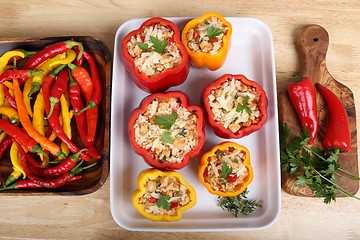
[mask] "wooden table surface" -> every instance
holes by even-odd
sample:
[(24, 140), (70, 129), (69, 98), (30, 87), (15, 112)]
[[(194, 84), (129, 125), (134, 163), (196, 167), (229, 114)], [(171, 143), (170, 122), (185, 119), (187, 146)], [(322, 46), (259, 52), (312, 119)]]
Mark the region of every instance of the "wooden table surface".
[[(277, 0), (269, 1), (257, 0), (251, 1), (229, 0), (222, 1), (212, 0), (194, 0), (190, 1), (166, 0), (135, 0), (131, 1), (119, 0), (104, 0), (60, 1), (52, 0), (42, 1), (36, 0), (28, 1), (24, 0), (12, 1), (0, 0), (0, 38), (22, 38), (76, 35), (90, 35), (105, 42), (113, 53), (115, 33), (119, 26), (127, 20), (141, 17), (164, 16), (172, 17), (185, 16), (197, 16), (210, 11), (216, 11), (225, 16), (248, 17), (258, 18), (266, 23), (272, 31), (274, 41), (277, 85), (279, 89), (283, 88), (298, 71), (299, 63), (294, 43), (294, 34), (302, 25), (315, 23), (323, 26), (330, 34), (330, 44), (327, 57), (328, 69), (337, 80), (346, 85), (354, 92), (355, 106), (360, 106), (360, 0), (335, 0), (331, 1), (317, 0)], [(278, 220), (271, 227), (257, 231), (252, 231), (217, 233), (160, 233), (130, 232), (123, 229), (114, 222), (110, 210), (110, 187), (109, 178), (97, 192), (81, 196), (0, 196), (0, 239), (144, 239), (148, 237), (155, 239), (165, 238), (176, 239), (324, 239), (360, 239), (360, 201), (348, 198), (339, 198), (336, 202), (329, 205), (324, 204), (321, 199), (304, 198), (292, 196), (284, 192), (281, 193), (282, 207)], [(358, 129), (360, 124), (357, 120)]]

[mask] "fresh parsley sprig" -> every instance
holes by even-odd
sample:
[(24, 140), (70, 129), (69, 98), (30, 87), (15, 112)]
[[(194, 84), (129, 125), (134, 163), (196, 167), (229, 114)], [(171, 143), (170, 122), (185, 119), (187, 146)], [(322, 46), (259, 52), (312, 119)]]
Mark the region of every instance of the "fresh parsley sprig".
[(249, 116), (252, 114), (252, 111), (248, 105), (247, 107), (248, 102), (250, 99), (251, 98), (247, 95), (246, 95), (242, 102), (243, 103), (238, 103), (237, 107), (236, 108), (236, 112), (241, 113), (245, 110)]
[(168, 52), (167, 51), (166, 49), (167, 43), (166, 39), (160, 40), (152, 36), (150, 36), (151, 43), (153, 44), (154, 51), (160, 54)]
[(171, 128), (171, 127), (175, 122), (178, 117), (178, 114), (176, 112), (172, 112), (168, 117), (168, 115), (158, 116), (154, 119), (154, 123), (161, 127), (163, 129), (167, 129), (167, 130)]
[[(280, 154), (282, 171), (288, 172), (291, 174), (296, 174), (303, 170), (303, 174), (297, 176), (297, 181), (294, 183), (298, 186), (308, 186), (314, 193), (315, 197), (323, 197), (326, 204), (330, 203), (332, 201), (336, 201), (336, 194), (340, 193), (353, 198), (360, 200), (360, 198), (352, 194), (340, 186), (336, 182), (336, 176), (345, 177), (354, 180), (359, 180), (359, 177), (341, 167), (338, 162), (339, 152), (338, 150), (326, 151), (322, 151), (318, 148), (309, 146), (307, 141), (310, 137), (309, 131), (305, 128), (301, 131), (300, 136), (290, 139), (290, 130), (286, 123), (280, 128)], [(347, 173), (349, 177), (343, 175), (339, 172)]]
[(208, 36), (210, 40), (212, 40), (216, 38), (216, 36), (220, 35), (223, 31), (221, 28), (216, 28), (213, 26), (209, 26), (211, 27), (207, 28), (207, 36)]
[(248, 215), (252, 213), (258, 208), (262, 208), (262, 201), (255, 200), (251, 200), (247, 199), (247, 194), (249, 193), (248, 189), (245, 189), (242, 193), (237, 196), (233, 197), (220, 197), (220, 195), (217, 199), (217, 205), (223, 209), (225, 211), (227, 211), (231, 213), (237, 218), (240, 214), (244, 215)]

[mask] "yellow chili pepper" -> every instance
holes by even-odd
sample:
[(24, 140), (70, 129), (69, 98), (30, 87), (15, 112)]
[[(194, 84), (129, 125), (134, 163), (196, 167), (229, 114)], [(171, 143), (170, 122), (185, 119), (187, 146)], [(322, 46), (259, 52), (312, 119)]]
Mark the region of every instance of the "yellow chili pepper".
[(21, 177), (22, 173), (20, 171), (13, 167), (13, 170), (8, 177), (5, 183), (5, 186), (8, 186), (15, 182), (15, 181)]
[(29, 97), (28, 96), (31, 90), (32, 84), (32, 78), (28, 78), (25, 82), (23, 89), (23, 99), (25, 106), (27, 112), (30, 117), (33, 117), (33, 115), (31, 103), (31, 98)]
[[(214, 12), (210, 12), (205, 14), (198, 18), (193, 19), (187, 23), (182, 32), (182, 41), (189, 55), (189, 58), (194, 67), (199, 68), (206, 67), (211, 70), (216, 70), (220, 68), (225, 62), (230, 45), (230, 41), (232, 33), (232, 25), (221, 15)], [(212, 48), (213, 43), (217, 41), (222, 41), (221, 46), (215, 53), (211, 53), (206, 51), (205, 52), (206, 48)], [(203, 26), (210, 25), (207, 29), (207, 33), (205, 36), (201, 36), (197, 31), (197, 28), (199, 24), (205, 25)], [(223, 27), (219, 28), (215, 27), (210, 24), (211, 20), (214, 17), (218, 19), (222, 22)], [(189, 42), (196, 44), (200, 41), (199, 48), (202, 50), (198, 51), (195, 51), (189, 48)]]
[(44, 128), (45, 118), (44, 120), (45, 105), (42, 92), (41, 90), (38, 94), (34, 104), (34, 111), (33, 116), (32, 123), (34, 127), (41, 135), (45, 135)]
[(40, 74), (35, 75), (32, 80), (32, 85), (31, 90), (28, 96), (31, 97), (31, 95), (39, 90), (40, 90), (44, 77), (61, 65), (71, 63), (76, 57), (76, 52), (73, 50), (68, 50), (67, 52), (60, 54), (59, 54), (42, 64), (36, 69), (44, 71)]
[[(73, 114), (69, 110), (69, 103), (66, 98), (64, 94), (63, 93), (60, 99), (61, 108), (62, 126), (66, 135), (70, 139), (72, 138), (71, 119)], [(62, 142), (61, 145), (62, 149), (65, 154), (69, 154), (69, 150), (65, 143)]]
[(23, 176), (24, 180), (26, 178), (26, 174), (24, 170), (23, 169), (19, 156), (19, 152), (17, 147), (15, 143), (12, 143), (10, 150), (10, 159), (13, 166), (14, 170), (18, 170)]
[(1, 132), (0, 137), (0, 142), (1, 142), (6, 138), (7, 134), (5, 132)]
[(19, 56), (19, 57), (24, 58), (25, 56), (26, 55), (22, 52), (17, 50), (12, 50), (4, 53), (0, 58), (0, 74), (4, 72), (5, 69), (8, 64), (8, 63), (11, 58)]
[(3, 84), (0, 84), (0, 106), (3, 106), (5, 101), (5, 95), (3, 87)]
[(18, 124), (19, 120), (19, 116), (18, 115), (17, 110), (11, 107), (4, 106), (0, 106), (0, 114), (7, 116), (10, 120), (11, 123)]
[[(165, 221), (167, 222), (180, 220), (182, 216), (182, 212), (193, 207), (196, 203), (196, 193), (194, 189), (183, 177), (180, 173), (173, 171), (161, 171), (157, 169), (148, 169), (142, 171), (139, 175), (137, 181), (138, 188), (132, 196), (132, 202), (137, 211), (142, 215), (152, 221)], [(180, 187), (176, 191), (171, 189), (165, 191), (165, 188), (170, 184), (175, 184)], [(163, 214), (151, 212), (150, 208), (154, 207)], [(183, 189), (185, 190), (178, 190)]]
[(254, 176), (252, 167), (250, 163), (250, 155), (249, 151), (246, 147), (233, 142), (224, 142), (213, 147), (210, 151), (205, 153), (201, 158), (198, 170), (198, 176), (200, 181), (207, 189), (212, 194), (225, 197), (231, 197), (236, 196), (243, 192), (252, 181)]

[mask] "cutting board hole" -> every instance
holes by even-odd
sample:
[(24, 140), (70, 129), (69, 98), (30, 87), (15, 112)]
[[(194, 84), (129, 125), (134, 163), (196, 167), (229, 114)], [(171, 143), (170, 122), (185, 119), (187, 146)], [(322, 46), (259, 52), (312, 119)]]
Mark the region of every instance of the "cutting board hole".
[(318, 42), (320, 40), (316, 37), (314, 38), (313, 39), (314, 42)]

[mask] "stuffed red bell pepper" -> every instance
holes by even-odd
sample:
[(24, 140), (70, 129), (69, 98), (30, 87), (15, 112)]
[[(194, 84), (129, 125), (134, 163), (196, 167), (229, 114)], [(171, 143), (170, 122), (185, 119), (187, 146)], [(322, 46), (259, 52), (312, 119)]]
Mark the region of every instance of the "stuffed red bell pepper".
[(180, 32), (177, 26), (172, 21), (157, 17), (149, 19), (142, 24), (139, 29), (134, 30), (127, 34), (122, 41), (122, 53), (125, 67), (130, 74), (136, 85), (141, 89), (147, 92), (153, 93), (167, 90), (168, 88), (182, 84), (186, 79), (188, 75), (190, 67), (188, 54), (183, 44), (180, 39)]
[(268, 101), (265, 91), (255, 82), (246, 78), (244, 75), (236, 75), (226, 74), (211, 83), (203, 90), (201, 99), (205, 110), (207, 123), (212, 127), (216, 135), (223, 138), (240, 138), (246, 136), (255, 131), (259, 130), (267, 121), (267, 111)]
[(128, 124), (128, 128), (131, 144), (135, 152), (143, 157), (146, 163), (155, 168), (175, 170), (183, 168), (188, 164), (190, 159), (198, 156), (201, 152), (205, 139), (205, 131), (204, 114), (201, 107), (193, 105), (190, 106), (188, 96), (182, 92), (178, 91), (170, 91), (165, 93), (158, 93), (150, 95), (142, 100), (139, 107), (135, 109), (132, 113)]

